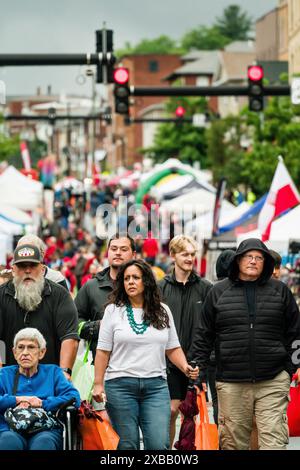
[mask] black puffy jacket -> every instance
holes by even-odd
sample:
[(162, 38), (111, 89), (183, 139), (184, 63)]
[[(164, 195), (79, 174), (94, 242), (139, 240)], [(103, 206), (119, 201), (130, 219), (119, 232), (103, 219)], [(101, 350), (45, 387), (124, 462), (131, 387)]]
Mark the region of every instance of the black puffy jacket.
[[(192, 353), (201, 370), (205, 370), (208, 364), (211, 350), (215, 344), (217, 370), (216, 379), (220, 381), (231, 382), (252, 382), (271, 379), (283, 370), (287, 371), (291, 376), (298, 366), (292, 362), (293, 342), (300, 339), (300, 317), (298, 308), (291, 292), (286, 285), (279, 281), (271, 278), (274, 261), (267, 248), (259, 239), (248, 239), (241, 243), (230, 266), (228, 278), (215, 284), (209, 293), (203, 306), (201, 323), (196, 333)], [(264, 255), (265, 259), (263, 271), (258, 280), (250, 282), (240, 281), (237, 260), (249, 250), (260, 250)]]
[[(169, 307), (172, 313), (179, 340), (182, 348), (190, 361), (190, 351), (193, 341), (193, 337), (200, 320), (202, 305), (208, 292), (212, 286), (209, 282), (203, 279), (196, 273), (192, 272), (186, 284), (177, 281), (174, 272), (166, 276), (158, 285), (161, 291), (163, 300)], [(170, 364), (171, 367), (176, 367), (174, 366)]]

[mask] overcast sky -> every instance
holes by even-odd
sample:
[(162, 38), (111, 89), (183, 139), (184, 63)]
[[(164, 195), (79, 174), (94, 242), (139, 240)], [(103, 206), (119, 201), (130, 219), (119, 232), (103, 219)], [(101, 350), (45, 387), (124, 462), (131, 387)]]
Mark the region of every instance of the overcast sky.
[[(78, 53), (95, 52), (95, 29), (101, 29), (105, 20), (108, 29), (113, 29), (115, 49), (122, 48), (127, 40), (133, 45), (145, 38), (154, 38), (164, 34), (178, 40), (188, 31), (200, 25), (211, 25), (217, 16), (221, 16), (224, 8), (231, 4), (237, 4), (255, 20), (272, 9), (278, 4), (278, 0), (84, 0), (0, 0), (0, 53)], [(23, 94), (34, 93), (39, 85), (45, 93), (47, 85), (51, 85), (54, 92), (64, 91), (82, 94), (91, 92), (91, 83), (88, 78), (84, 86), (76, 83), (84, 72), (84, 67), (66, 67), (12, 67), (0, 68), (0, 77), (6, 84), (8, 94)]]

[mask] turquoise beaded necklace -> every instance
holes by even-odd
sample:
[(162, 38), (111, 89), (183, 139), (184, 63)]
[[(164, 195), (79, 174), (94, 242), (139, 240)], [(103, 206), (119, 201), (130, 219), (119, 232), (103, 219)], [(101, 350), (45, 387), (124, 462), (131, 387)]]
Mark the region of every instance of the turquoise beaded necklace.
[(138, 335), (142, 335), (147, 329), (149, 325), (149, 323), (144, 321), (141, 323), (136, 323), (135, 318), (134, 320), (133, 310), (131, 304), (127, 304), (126, 307), (127, 319), (128, 317), (129, 324), (134, 333)]

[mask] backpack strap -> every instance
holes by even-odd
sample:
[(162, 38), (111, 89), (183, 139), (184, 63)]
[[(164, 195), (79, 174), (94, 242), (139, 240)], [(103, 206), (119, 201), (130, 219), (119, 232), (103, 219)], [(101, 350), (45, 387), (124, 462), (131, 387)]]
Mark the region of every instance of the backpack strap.
[(20, 373), (18, 369), (15, 375), (13, 384), (12, 395), (14, 395), (15, 396), (17, 391), (19, 379)]

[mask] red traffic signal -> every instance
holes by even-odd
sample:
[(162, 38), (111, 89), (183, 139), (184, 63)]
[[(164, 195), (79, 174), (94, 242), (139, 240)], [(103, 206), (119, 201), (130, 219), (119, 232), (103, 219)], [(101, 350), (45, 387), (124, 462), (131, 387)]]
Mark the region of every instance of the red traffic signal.
[(129, 79), (129, 73), (128, 69), (123, 67), (118, 67), (120, 68), (115, 69), (113, 74), (114, 82), (118, 84), (122, 84), (122, 85), (127, 83)]
[(178, 118), (182, 118), (184, 115), (186, 111), (185, 108), (181, 107), (183, 106), (178, 106), (176, 109), (175, 113)]
[(254, 65), (248, 67), (248, 79), (256, 82), (262, 80), (264, 76), (264, 72), (262, 67), (260, 66)]

